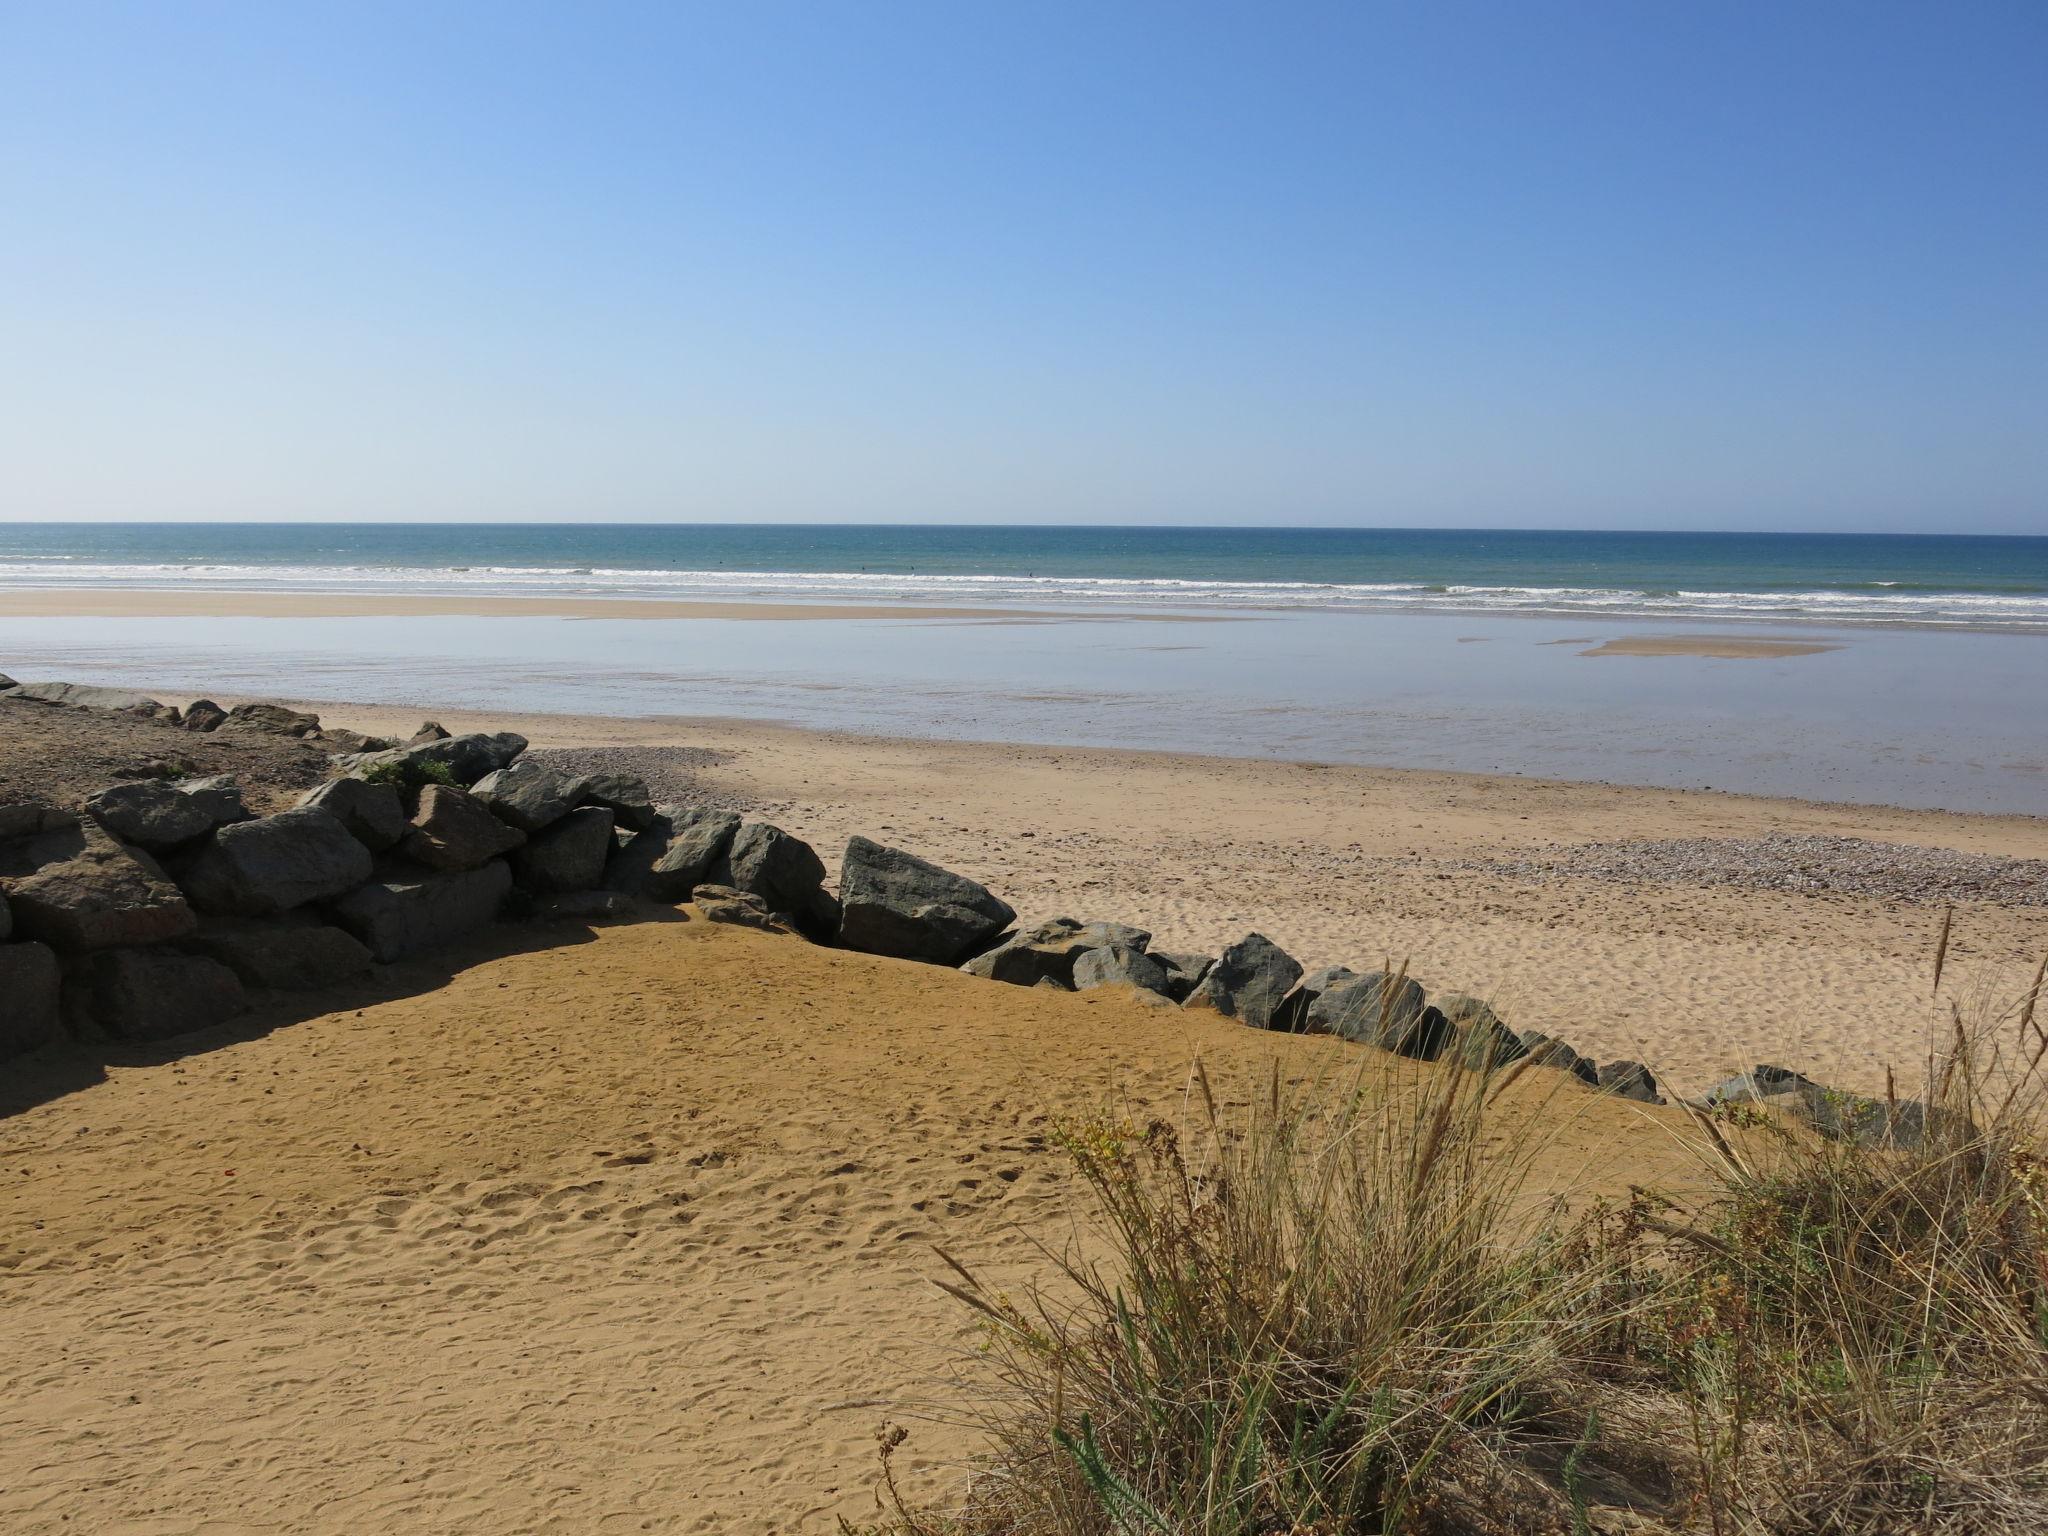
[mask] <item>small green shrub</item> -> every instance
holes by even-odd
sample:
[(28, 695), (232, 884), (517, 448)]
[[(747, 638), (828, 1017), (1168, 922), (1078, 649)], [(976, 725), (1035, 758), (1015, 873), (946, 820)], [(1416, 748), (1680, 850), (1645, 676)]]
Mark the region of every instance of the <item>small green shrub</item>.
[(445, 763), (437, 760), (413, 758), (383, 762), (371, 765), (360, 776), (367, 783), (390, 785), (411, 793), (428, 784), (459, 788), (459, 783), (452, 769)]

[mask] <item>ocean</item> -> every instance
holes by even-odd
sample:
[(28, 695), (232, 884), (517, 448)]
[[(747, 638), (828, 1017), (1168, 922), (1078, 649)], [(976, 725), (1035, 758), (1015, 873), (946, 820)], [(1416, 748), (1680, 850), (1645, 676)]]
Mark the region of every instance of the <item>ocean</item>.
[[(1858, 802), (2048, 815), (2048, 539), (1340, 530), (448, 525), (15, 525), (0, 525), (0, 671), (17, 678), (129, 685), (168, 699), (265, 697), (483, 712), (690, 718), (687, 739), (716, 742), (721, 719), (739, 718), (874, 735), (1104, 746), (1730, 790)], [(234, 591), (363, 598), (268, 618), (236, 611)], [(131, 607), (70, 612), (30, 588), (135, 589)], [(635, 599), (751, 601), (770, 621), (655, 609)], [(592, 598), (548, 615), (460, 602), (503, 595)], [(373, 611), (391, 593), (455, 598), (442, 612)], [(1673, 648), (1648, 655), (1615, 647), (1662, 639)], [(186, 594), (155, 609), (145, 588)], [(1702, 634), (1737, 655), (1703, 653)]]
[(375, 593), (428, 592), (811, 602), (865, 602), (1164, 609), (1323, 609), (1980, 629), (2048, 633), (2048, 537), (1303, 529), (675, 525), (281, 524), (12, 524), (0, 524), (0, 586), (166, 587)]

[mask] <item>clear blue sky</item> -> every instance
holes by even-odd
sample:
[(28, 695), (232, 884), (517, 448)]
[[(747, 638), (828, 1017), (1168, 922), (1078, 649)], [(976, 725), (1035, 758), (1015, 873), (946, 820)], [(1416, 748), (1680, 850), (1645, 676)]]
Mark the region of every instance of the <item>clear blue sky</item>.
[(765, 519), (1794, 528), (2048, 532), (2048, 3), (1795, 3), (1023, 4), (141, 4), (0, 0), (0, 518)]

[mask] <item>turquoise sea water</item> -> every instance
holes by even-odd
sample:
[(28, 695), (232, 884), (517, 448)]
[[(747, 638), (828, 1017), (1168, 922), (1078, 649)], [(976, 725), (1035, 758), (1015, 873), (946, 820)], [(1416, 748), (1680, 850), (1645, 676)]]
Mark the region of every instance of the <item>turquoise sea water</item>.
[[(966, 607), (957, 619), (907, 606), (882, 618), (662, 619), (625, 605), (617, 617), (483, 616), (8, 618), (0, 606), (0, 670), (19, 678), (124, 684), (170, 699), (256, 696), (517, 713), (695, 717), (685, 738), (716, 742), (720, 716), (888, 735), (1102, 745), (1750, 791), (1837, 800), (2048, 814), (2048, 539), (1115, 529), (0, 525), (0, 597), (8, 586), (506, 593)], [(1819, 641), (1818, 653), (1747, 658), (1611, 655), (1601, 644), (1628, 636), (1706, 633)]]
[(2048, 537), (1291, 529), (669, 525), (455, 525), (0, 524), (0, 584), (248, 588), (373, 592), (438, 591), (792, 601), (983, 602), (997, 605), (1201, 608), (1338, 608), (2015, 629), (2048, 633)]

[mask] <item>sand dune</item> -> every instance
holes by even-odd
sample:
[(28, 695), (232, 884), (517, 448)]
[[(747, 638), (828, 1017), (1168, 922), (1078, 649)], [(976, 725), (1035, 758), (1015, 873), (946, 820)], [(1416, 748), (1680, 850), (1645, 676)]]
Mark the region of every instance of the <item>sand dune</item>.
[[(1275, 1037), (1115, 996), (1034, 992), (696, 922), (529, 932), (553, 948), (473, 951), (454, 975), (414, 972), (417, 996), (364, 993), (348, 1008), (289, 1023), (278, 1013), (192, 1040), (188, 1055), (117, 1059), (107, 1081), (67, 1092), (30, 1080), (9, 1096), (53, 1095), (1, 1121), (0, 1523), (7, 1531), (810, 1531), (873, 1513), (874, 1431), (886, 1417), (912, 1427), (906, 1462), (920, 1487), (943, 1491), (973, 1447), (955, 1371), (974, 1340), (961, 1308), (933, 1286), (935, 1241), (1010, 1286), (1037, 1268), (1032, 1241), (1068, 1242), (1076, 1209), (1052, 1132), (1058, 1118), (1101, 1110), (1178, 1116), (1198, 1052), (1229, 1100), (1257, 1090), (1275, 1058), (1289, 1078), (1328, 1078), (1379, 1056), (1326, 1040)], [(1554, 1102), (1570, 1110), (1550, 1172), (1560, 1186), (1591, 1189), (1688, 1169), (1672, 1117), (1567, 1088)], [(1563, 1078), (1537, 1072), (1516, 1088), (1534, 1108)]]

